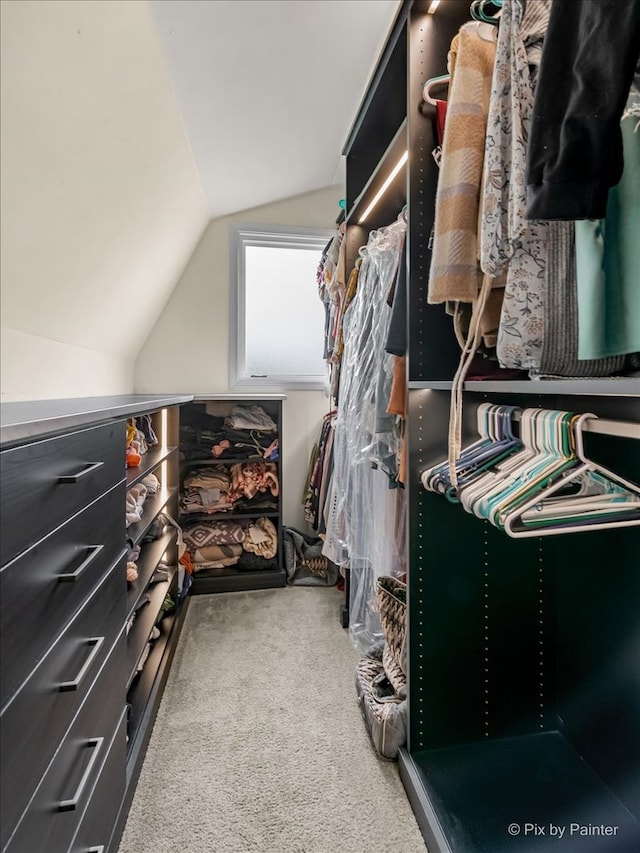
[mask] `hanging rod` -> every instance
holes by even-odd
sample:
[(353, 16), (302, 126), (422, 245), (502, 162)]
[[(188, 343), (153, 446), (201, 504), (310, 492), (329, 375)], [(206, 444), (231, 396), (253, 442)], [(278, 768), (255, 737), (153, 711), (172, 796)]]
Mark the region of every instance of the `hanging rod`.
[[(605, 419), (595, 417), (586, 421), (582, 425), (582, 431), (614, 436), (632, 438), (640, 440), (640, 424), (631, 422)], [(520, 421), (520, 412), (516, 412), (513, 416), (515, 421)]]

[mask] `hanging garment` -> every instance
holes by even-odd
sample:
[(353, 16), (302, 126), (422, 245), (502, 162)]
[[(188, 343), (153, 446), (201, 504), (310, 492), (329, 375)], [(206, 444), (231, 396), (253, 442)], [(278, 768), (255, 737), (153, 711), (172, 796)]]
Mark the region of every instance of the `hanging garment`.
[[(602, 220), (588, 220), (576, 222), (579, 320), (579, 358), (595, 358), (640, 352), (640, 131), (638, 113), (630, 112), (622, 121), (625, 166), (620, 184), (610, 190), (606, 218)], [(640, 95), (636, 98), (640, 106)]]
[(376, 612), (370, 605), (377, 575), (397, 572), (399, 564), (394, 535), (399, 489), (389, 489), (390, 479), (383, 469), (393, 451), (394, 435), (375, 432), (380, 390), (388, 384), (385, 392), (385, 407), (389, 397), (394, 357), (385, 352), (391, 310), (386, 301), (395, 276), (406, 229), (405, 220), (401, 218), (390, 226), (371, 233), (367, 246), (360, 251), (362, 260), (357, 292), (344, 318), (344, 350), (333, 449), (333, 472), (326, 505), (327, 531), (322, 553), (338, 565), (349, 565), (351, 572), (350, 597), (350, 636), (356, 647), (365, 648), (379, 635), (380, 627)]
[(428, 300), (432, 305), (450, 301), (475, 302), (482, 283), (477, 241), (484, 152), (496, 43), (480, 36), (476, 21), (462, 26), (452, 43), (449, 58), (451, 78), (437, 192), (433, 247), (428, 290)]
[(531, 219), (599, 219), (605, 216), (609, 188), (617, 184), (623, 172), (623, 151), (620, 122), (640, 51), (640, 3), (636, 0), (565, 0), (553, 4), (533, 112), (528, 152), (527, 186), (527, 216)]
[(567, 377), (590, 377), (609, 376), (622, 370), (625, 363), (624, 356), (580, 361), (578, 355), (578, 308), (574, 222), (553, 222), (549, 224), (547, 249), (548, 253), (544, 292), (544, 319), (545, 333), (541, 357), (540, 374)]
[(394, 287), (389, 327), (385, 345), (386, 352), (397, 356), (405, 355), (408, 346), (407, 335), (407, 262), (404, 242), (400, 251), (400, 261)]
[(497, 354), (502, 367), (538, 370), (540, 363), (544, 330), (543, 295), (546, 261), (547, 223), (528, 222), (525, 217), (525, 189), (526, 143), (533, 104), (535, 76), (542, 52), (542, 45), (552, 0), (528, 0), (525, 11), (523, 0), (505, 0), (500, 23), (491, 96), (485, 153), (483, 195), (483, 214), (481, 226), (481, 264), (484, 272), (494, 276), (508, 271), (497, 343)]
[(334, 354), (336, 362), (340, 362), (342, 358), (344, 347), (343, 324), (344, 314), (351, 303), (356, 293), (359, 273), (362, 261), (359, 257), (355, 263), (354, 267), (350, 274), (348, 282), (342, 310)]

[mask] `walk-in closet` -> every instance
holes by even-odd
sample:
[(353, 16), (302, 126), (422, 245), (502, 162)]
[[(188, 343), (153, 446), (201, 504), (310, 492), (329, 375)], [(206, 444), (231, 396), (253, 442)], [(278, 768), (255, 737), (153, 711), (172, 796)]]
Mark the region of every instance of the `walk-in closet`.
[(2, 371), (0, 425), (0, 853), (494, 853), (639, 853), (640, 821), (640, 0), (1, 0)]

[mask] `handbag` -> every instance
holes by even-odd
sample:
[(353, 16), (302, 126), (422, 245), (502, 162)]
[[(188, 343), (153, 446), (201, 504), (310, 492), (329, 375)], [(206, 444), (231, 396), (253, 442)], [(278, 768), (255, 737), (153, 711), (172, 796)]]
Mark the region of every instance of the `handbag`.
[(397, 578), (390, 576), (380, 576), (376, 583), (377, 599), (381, 625), (391, 657), (402, 673), (406, 675), (406, 614), (407, 585)]
[(380, 757), (390, 760), (396, 760), (400, 749), (406, 742), (407, 700), (396, 695), (393, 687), (387, 678), (381, 661), (368, 657), (360, 660), (356, 668), (355, 682), (358, 701), (362, 716), (373, 745)]
[(287, 576), (287, 583), (295, 585), (305, 585), (332, 586), (337, 583), (339, 576), (339, 570), (337, 566), (322, 554), (323, 541), (318, 537), (313, 537), (294, 528), (286, 527), (283, 530), (283, 543), (284, 565)]

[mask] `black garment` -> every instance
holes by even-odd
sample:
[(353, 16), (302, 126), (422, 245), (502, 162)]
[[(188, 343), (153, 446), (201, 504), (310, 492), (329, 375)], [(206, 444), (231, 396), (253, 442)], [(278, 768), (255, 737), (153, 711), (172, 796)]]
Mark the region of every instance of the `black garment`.
[(620, 122), (640, 52), (640, 0), (558, 0), (552, 4), (537, 83), (528, 149), (527, 180), (527, 218), (535, 220), (554, 220), (597, 219), (605, 217), (608, 189), (619, 182), (624, 168)]
[(406, 354), (407, 348), (407, 275), (406, 248), (403, 241), (400, 252), (400, 262), (395, 283), (391, 315), (385, 348), (387, 353), (399, 356)]

